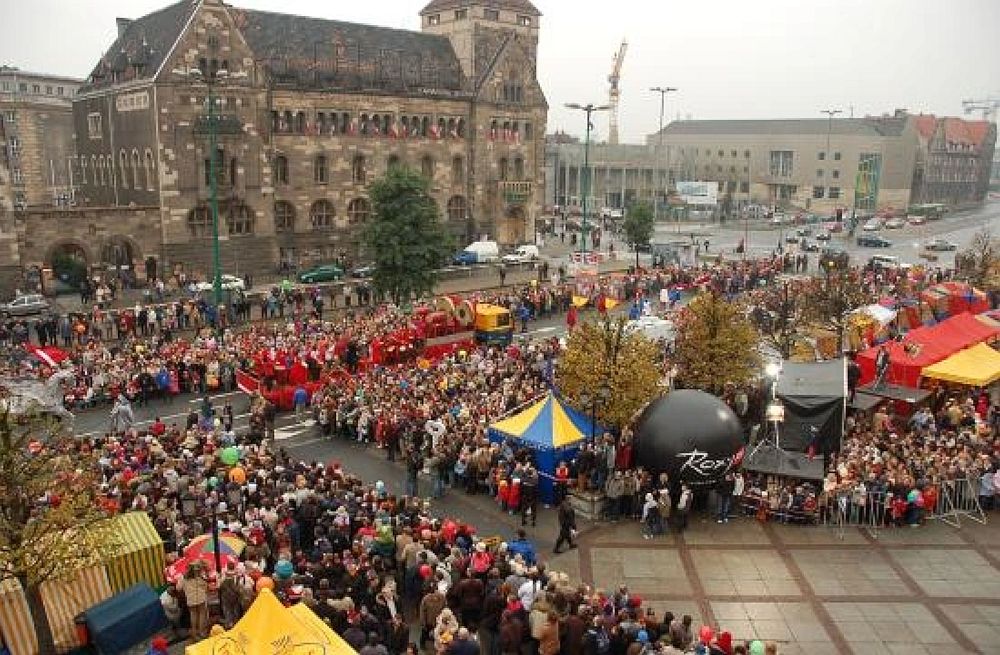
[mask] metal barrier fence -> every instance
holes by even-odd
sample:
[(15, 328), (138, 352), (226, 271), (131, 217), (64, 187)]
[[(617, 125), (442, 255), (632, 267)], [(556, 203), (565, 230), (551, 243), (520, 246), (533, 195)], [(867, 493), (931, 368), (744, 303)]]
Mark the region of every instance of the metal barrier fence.
[(754, 516), (759, 520), (806, 525), (819, 525), (834, 529), (842, 540), (848, 529), (857, 528), (866, 530), (876, 540), (881, 530), (909, 525), (919, 525), (929, 520), (937, 520), (959, 529), (963, 519), (982, 524), (986, 523), (986, 515), (979, 503), (977, 481), (968, 477), (941, 482), (925, 490), (924, 502), (918, 505), (884, 491), (875, 492), (857, 489), (844, 489), (828, 495), (813, 510), (785, 507), (774, 497), (758, 497), (744, 496), (740, 503), (743, 513)]

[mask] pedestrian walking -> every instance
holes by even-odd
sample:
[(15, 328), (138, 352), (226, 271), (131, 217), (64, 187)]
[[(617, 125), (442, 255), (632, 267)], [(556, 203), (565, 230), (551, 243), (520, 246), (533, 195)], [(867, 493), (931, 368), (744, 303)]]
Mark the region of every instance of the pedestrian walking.
[(561, 546), (564, 542), (572, 549), (577, 547), (575, 541), (577, 530), (575, 511), (572, 506), (568, 498), (564, 498), (558, 509), (558, 513), (559, 533), (554, 547), (553, 552), (557, 554), (561, 552)]

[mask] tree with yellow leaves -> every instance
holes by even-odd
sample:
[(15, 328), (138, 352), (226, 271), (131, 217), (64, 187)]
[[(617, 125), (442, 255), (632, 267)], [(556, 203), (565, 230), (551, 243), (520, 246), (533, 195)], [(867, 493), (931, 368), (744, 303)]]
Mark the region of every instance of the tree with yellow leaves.
[(629, 330), (626, 319), (606, 318), (599, 322), (586, 322), (579, 325), (569, 335), (566, 348), (559, 359), (556, 370), (556, 383), (560, 392), (570, 405), (588, 417), (594, 412), (599, 424), (609, 428), (622, 429), (650, 400), (664, 392), (659, 383), (662, 377), (662, 350), (642, 333)]
[(115, 555), (121, 547), (120, 538), (111, 530), (107, 515), (101, 509), (97, 496), (98, 483), (96, 459), (80, 450), (78, 442), (53, 421), (30, 415), (15, 415), (5, 406), (0, 412), (0, 581), (14, 579), (20, 583), (31, 611), (40, 653), (55, 652), (52, 634), (41, 599), (40, 587), (45, 581), (69, 579), (78, 571)]
[(676, 383), (685, 388), (699, 389), (720, 395), (727, 383), (742, 384), (754, 378), (760, 371), (759, 336), (740, 306), (712, 292), (703, 292), (693, 299), (680, 313), (674, 349), (674, 360), (677, 370)]

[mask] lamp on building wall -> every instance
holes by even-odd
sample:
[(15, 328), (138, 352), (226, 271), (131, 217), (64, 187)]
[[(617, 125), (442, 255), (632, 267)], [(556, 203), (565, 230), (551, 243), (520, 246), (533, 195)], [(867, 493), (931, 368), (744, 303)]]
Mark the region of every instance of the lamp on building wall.
[(566, 103), (567, 108), (583, 111), (586, 115), (585, 151), (582, 209), (581, 252), (587, 253), (586, 241), (589, 228), (588, 215), (588, 197), (590, 193), (591, 174), (589, 160), (590, 133), (593, 128), (591, 117), (594, 112), (610, 110), (610, 105), (604, 105), (596, 106), (592, 103), (581, 105), (577, 103)]

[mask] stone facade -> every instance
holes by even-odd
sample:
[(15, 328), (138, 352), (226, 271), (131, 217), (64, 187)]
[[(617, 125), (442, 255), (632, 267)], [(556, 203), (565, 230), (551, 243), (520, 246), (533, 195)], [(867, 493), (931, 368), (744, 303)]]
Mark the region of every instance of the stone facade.
[(75, 151), (71, 101), (82, 81), (74, 79), (26, 72), (4, 65), (0, 70), (0, 135), (4, 146), (1, 167), (7, 169), (4, 179), (0, 179), (0, 204), (6, 196), (10, 203), (20, 208), (71, 204), (75, 185), (73, 166)]
[(921, 203), (939, 203), (957, 205), (981, 202), (988, 192), (997, 136), (996, 124), (985, 120), (973, 121), (950, 117), (939, 118), (932, 115), (914, 116), (918, 137), (917, 162), (913, 178), (913, 201)]
[[(488, 234), (509, 245), (532, 239), (543, 192), (542, 161), (547, 106), (534, 74), (538, 12), (531, 26), (508, 25), (501, 20), (487, 31), (484, 9), (474, 0), (458, 4), (484, 20), (457, 23), (446, 29), (424, 17), (424, 34), (235, 8), (216, 0), (184, 1), (135, 21), (121, 23), (119, 38), (109, 51), (121, 54), (101, 60), (73, 107), (82, 172), (79, 198), (97, 206), (159, 206), (160, 220), (146, 229), (158, 231), (160, 267), (207, 269), (211, 258), (210, 147), (206, 115), (211, 94), (218, 133), (216, 166), (223, 268), (233, 273), (274, 268), (281, 260), (304, 265), (341, 256), (352, 262), (365, 260), (360, 234), (370, 211), (366, 186), (393, 165), (408, 166), (429, 176), (443, 219), (460, 241)], [(467, 74), (456, 53), (468, 39), (482, 54), (473, 75)]]

